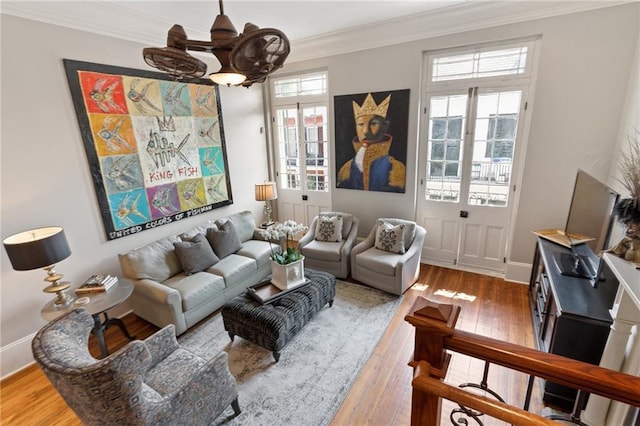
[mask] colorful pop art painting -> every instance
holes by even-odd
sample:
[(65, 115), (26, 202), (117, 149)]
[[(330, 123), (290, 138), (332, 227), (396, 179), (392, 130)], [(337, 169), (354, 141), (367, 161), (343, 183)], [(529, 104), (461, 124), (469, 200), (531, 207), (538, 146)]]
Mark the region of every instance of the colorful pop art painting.
[(208, 80), (201, 79), (187, 82), (171, 80), (168, 75), (151, 72), (64, 59), (64, 64), (102, 216), (107, 239), (112, 240), (203, 213), (233, 203), (232, 198), (218, 88)]

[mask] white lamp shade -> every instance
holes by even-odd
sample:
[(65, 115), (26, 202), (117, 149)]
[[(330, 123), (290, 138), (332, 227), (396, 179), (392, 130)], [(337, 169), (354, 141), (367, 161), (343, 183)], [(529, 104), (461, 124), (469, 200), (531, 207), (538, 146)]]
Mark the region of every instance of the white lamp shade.
[(266, 182), (255, 185), (255, 201), (265, 201), (277, 199), (277, 190), (275, 182)]
[(210, 79), (216, 83), (220, 85), (228, 85), (226, 86), (238, 85), (242, 83), (246, 80), (246, 76), (238, 73), (228, 72), (220, 72), (216, 73), (209, 74)]

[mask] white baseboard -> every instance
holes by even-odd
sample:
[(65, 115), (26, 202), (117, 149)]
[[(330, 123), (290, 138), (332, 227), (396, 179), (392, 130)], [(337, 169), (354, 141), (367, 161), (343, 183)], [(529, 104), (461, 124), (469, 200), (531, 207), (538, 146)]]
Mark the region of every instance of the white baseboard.
[(525, 284), (529, 285), (532, 268), (532, 264), (517, 262), (509, 262), (507, 265), (507, 269), (505, 279), (512, 282), (516, 282)]
[(4, 380), (7, 377), (12, 375), (34, 363), (34, 362), (31, 350), (31, 343), (36, 333), (33, 333), (9, 344), (0, 348), (0, 379)]
[[(35, 362), (32, 355), (31, 347), (31, 343), (36, 333), (33, 333), (0, 348), (0, 381), (30, 366)], [(127, 307), (125, 312), (118, 312), (117, 308), (113, 310), (117, 315), (115, 317), (122, 318), (133, 311)]]
[(497, 272), (478, 268), (474, 268), (468, 267), (430, 260), (426, 261), (423, 259), (421, 263), (452, 269), (492, 276), (505, 279), (507, 281), (528, 284), (530, 277), (532, 265), (530, 264), (515, 262), (508, 262), (505, 275)]

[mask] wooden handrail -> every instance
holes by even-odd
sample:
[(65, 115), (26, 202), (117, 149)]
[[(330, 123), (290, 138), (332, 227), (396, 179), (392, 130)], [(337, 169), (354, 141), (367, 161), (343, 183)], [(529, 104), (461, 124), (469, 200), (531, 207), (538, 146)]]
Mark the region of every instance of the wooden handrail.
[[(538, 426), (542, 425), (557, 426), (556, 422), (507, 404), (465, 391), (457, 387), (452, 386), (430, 376), (430, 371), (429, 364), (425, 361), (420, 361), (415, 369), (412, 384), (414, 389), (425, 393), (434, 395), (440, 398), (444, 398), (485, 414), (513, 425), (524, 426)], [(428, 421), (419, 423), (422, 426), (431, 426)], [(435, 426), (440, 423), (436, 423), (432, 425)]]
[(640, 377), (633, 376), (580, 361), (486, 337), (467, 332), (456, 330), (454, 335), (445, 338), (444, 344), (446, 348), (456, 352), (485, 360), (528, 374), (543, 378), (559, 384), (593, 393), (625, 403), (640, 407)]
[[(510, 416), (519, 416), (520, 409), (508, 405), (495, 402), (461, 390), (455, 390), (440, 381), (446, 376), (450, 355), (447, 351), (452, 351), (506, 367), (530, 375), (543, 378), (559, 384), (597, 394), (609, 399), (640, 407), (640, 377), (629, 375), (558, 355), (552, 354), (455, 329), (455, 324), (461, 310), (460, 306), (439, 304), (420, 297), (405, 320), (415, 326), (415, 347), (413, 359), (409, 364), (415, 369), (414, 390), (412, 397), (412, 425), (435, 425), (439, 424), (442, 397), (468, 407), (484, 405), (482, 412), (492, 415), (488, 410), (497, 411), (495, 417), (502, 419), (502, 410), (507, 410)], [(529, 424), (527, 419), (513, 424)], [(434, 381), (442, 384), (435, 385)], [(429, 379), (425, 378), (428, 373)]]

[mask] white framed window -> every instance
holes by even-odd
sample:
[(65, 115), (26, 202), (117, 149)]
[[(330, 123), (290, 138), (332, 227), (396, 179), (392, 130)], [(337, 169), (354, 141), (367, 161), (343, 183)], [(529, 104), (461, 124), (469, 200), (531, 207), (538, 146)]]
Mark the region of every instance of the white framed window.
[(531, 56), (535, 45), (535, 39), (522, 39), (493, 44), (486, 44), (431, 52), (426, 56), (428, 107), (427, 151), (425, 181), (425, 200), (459, 203), (462, 192), (466, 192), (466, 202), (470, 204), (501, 206), (507, 206), (522, 98), (520, 92), (505, 88), (528, 84), (533, 61)]
[(318, 72), (279, 78), (273, 80), (273, 95), (275, 99), (279, 99), (297, 97), (305, 97), (317, 95), (327, 95), (327, 72)]
[(287, 190), (302, 190), (328, 192), (330, 187), (329, 174), (329, 150), (328, 127), (329, 129), (327, 71), (319, 71), (271, 79), (272, 88), (271, 105), (273, 114), (274, 142), (276, 161), (276, 172), (280, 188)]
[(535, 43), (535, 39), (526, 39), (497, 44), (486, 44), (475, 46), (431, 52), (428, 56), (429, 65), (428, 69), (429, 75), (427, 87), (437, 87), (439, 83), (450, 83), (464, 80), (467, 85), (482, 79), (489, 79), (501, 77), (518, 78), (526, 78), (530, 77), (532, 66), (531, 57)]

